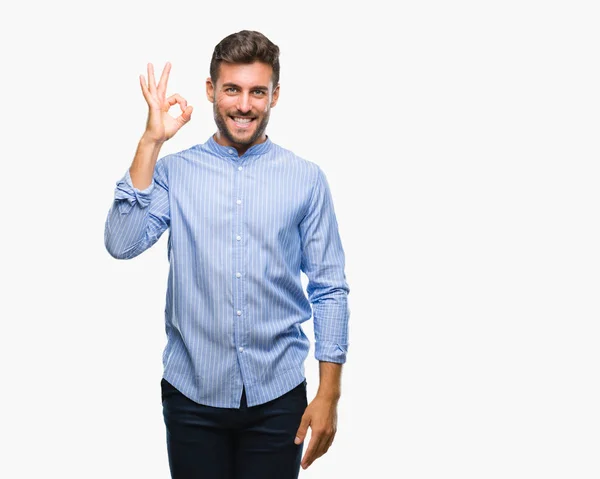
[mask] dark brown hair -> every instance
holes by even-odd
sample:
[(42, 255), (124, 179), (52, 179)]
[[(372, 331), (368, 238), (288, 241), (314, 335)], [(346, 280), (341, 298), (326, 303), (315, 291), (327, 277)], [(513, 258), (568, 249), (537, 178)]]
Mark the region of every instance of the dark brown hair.
[(215, 47), (210, 64), (210, 77), (215, 86), (217, 81), (219, 72), (219, 67), (221, 62), (234, 63), (251, 63), (258, 61), (265, 63), (271, 66), (273, 70), (272, 79), (274, 89), (279, 81), (279, 73), (280, 69), (279, 58), (279, 47), (271, 42), (266, 36), (261, 33), (256, 31), (243, 30), (230, 35), (221, 40)]

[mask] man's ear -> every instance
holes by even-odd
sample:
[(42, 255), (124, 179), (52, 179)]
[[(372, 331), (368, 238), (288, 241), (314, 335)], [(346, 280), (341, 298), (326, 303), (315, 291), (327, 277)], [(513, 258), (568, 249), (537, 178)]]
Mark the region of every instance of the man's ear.
[(215, 92), (214, 86), (210, 77), (209, 76), (206, 80), (206, 92), (207, 98), (209, 102), (214, 103), (214, 90)]
[(278, 83), (273, 92), (272, 98), (270, 106), (271, 108), (275, 106), (277, 103), (279, 96), (280, 88), (280, 84)]

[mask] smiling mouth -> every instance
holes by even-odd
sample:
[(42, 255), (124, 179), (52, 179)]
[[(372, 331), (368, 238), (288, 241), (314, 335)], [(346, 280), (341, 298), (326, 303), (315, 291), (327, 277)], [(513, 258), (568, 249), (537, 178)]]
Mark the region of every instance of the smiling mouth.
[(230, 117), (236, 126), (243, 129), (245, 128), (249, 128), (252, 123), (255, 119), (256, 118), (244, 117), (231, 117), (230, 115)]

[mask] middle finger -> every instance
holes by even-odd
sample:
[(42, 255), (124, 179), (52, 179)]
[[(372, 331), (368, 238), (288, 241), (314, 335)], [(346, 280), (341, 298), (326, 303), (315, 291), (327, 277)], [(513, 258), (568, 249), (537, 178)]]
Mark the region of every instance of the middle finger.
[(330, 436), (322, 435), (314, 453), (314, 458), (316, 459), (320, 457), (326, 453), (330, 440)]
[(170, 62), (167, 62), (164, 69), (163, 69), (160, 80), (158, 86), (158, 93), (163, 95), (163, 97), (166, 93), (166, 89), (171, 66)]

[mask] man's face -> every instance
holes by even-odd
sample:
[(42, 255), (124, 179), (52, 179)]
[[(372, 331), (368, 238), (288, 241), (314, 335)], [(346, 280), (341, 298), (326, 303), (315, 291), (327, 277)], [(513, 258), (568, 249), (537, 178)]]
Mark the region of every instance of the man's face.
[(207, 97), (213, 104), (214, 118), (219, 131), (219, 138), (224, 145), (235, 147), (239, 150), (245, 151), (251, 146), (266, 140), (263, 136), (267, 126), (270, 114), (270, 110), (277, 102), (279, 91), (279, 84), (273, 88), (272, 81), (272, 67), (262, 62), (255, 62), (251, 64), (234, 64), (222, 62), (220, 66), (220, 70), (216, 85), (208, 78), (206, 82)]

